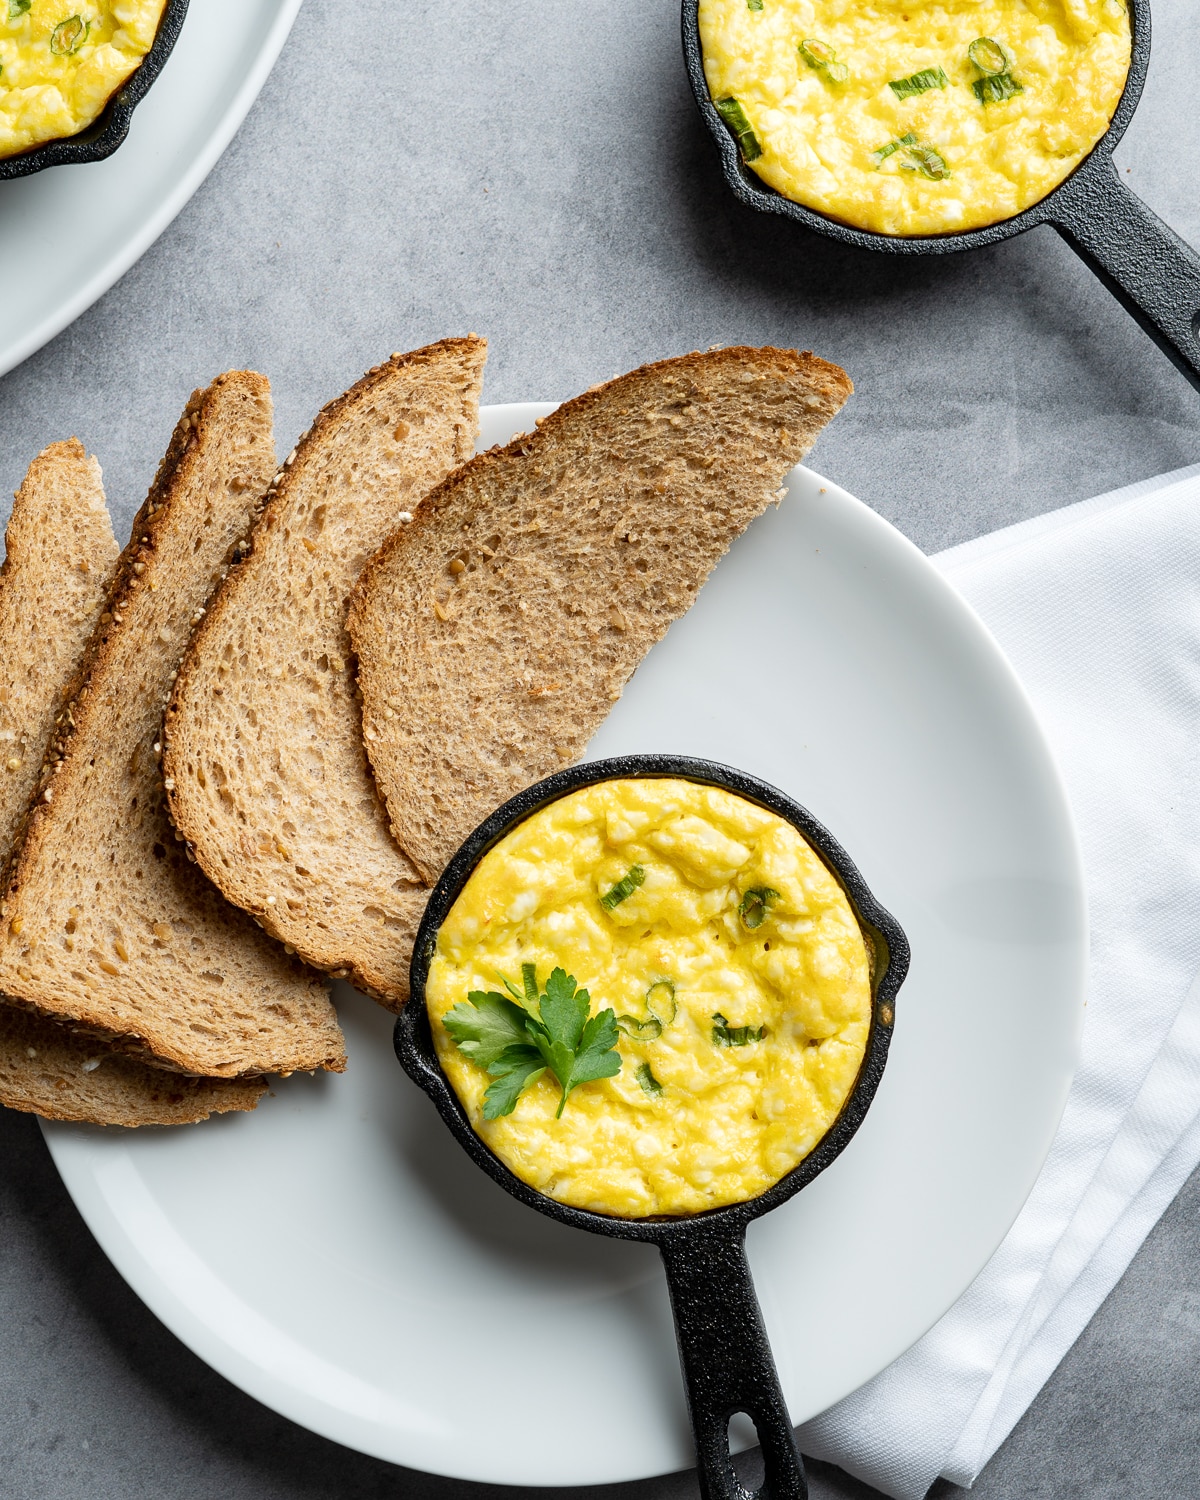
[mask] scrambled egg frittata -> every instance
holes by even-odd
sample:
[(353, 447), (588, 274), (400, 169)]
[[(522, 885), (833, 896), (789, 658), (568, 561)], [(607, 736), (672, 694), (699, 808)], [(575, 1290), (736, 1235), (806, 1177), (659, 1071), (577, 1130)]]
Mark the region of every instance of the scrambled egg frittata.
[(75, 135), (99, 118), (112, 94), (123, 85), (153, 45), (166, 0), (0, 0), (0, 157), (11, 156), (51, 140)]
[[(425, 992), (438, 1056), (477, 1133), (520, 1179), (563, 1203), (623, 1217), (688, 1214), (759, 1195), (802, 1160), (828, 1131), (856, 1080), (867, 1042), (872, 1002), (868, 956), (860, 927), (840, 886), (802, 836), (786, 821), (727, 791), (677, 779), (604, 781), (546, 806), (510, 833), (478, 864), (441, 929)], [(560, 1089), (548, 1074), (527, 1087), (510, 1115), (484, 1120), (483, 1098), (490, 1076), (457, 1048), (441, 1019), (471, 991), (499, 991), (532, 962), (542, 983), (559, 966), (590, 992), (592, 1016), (611, 1006), (619, 1021), (620, 1072), (575, 1088), (557, 1119)]]
[(708, 89), (754, 171), (782, 195), (856, 227), (902, 236), (957, 232), (1007, 219), (1041, 199), (1070, 173), (1103, 135), (1120, 99), (1130, 65), (1131, 25), (1122, 0), (762, 0), (700, 0), (700, 28)]

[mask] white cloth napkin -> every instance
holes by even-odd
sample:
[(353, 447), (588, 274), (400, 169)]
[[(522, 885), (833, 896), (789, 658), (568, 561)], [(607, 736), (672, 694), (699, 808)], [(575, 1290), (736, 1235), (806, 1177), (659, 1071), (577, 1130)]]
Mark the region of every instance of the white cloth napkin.
[(1200, 477), (1200, 465), (1061, 510), (942, 553), (935, 561), (993, 631), (1029, 692), (1064, 776), (1082, 844), (1091, 922), (1091, 957), (1081, 1058), (1063, 1119), (1045, 1167), (1013, 1228), (971, 1288), (925, 1337), (877, 1378), (799, 1430), (802, 1450), (838, 1464), (897, 1500), (920, 1500), (939, 1474), (968, 1487), (1019, 1419), (1116, 1281), (1200, 1158)]

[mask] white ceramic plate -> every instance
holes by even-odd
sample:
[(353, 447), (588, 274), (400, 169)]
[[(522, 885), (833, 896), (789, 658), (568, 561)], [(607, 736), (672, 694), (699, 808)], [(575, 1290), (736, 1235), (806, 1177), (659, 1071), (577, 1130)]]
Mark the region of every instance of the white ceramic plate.
[[(1085, 928), (1080, 867), (1063, 789), (1023, 693), (989, 634), (928, 561), (874, 512), (807, 469), (795, 470), (788, 497), (735, 544), (690, 611), (645, 661), (589, 750), (593, 757), (634, 751), (687, 752), (740, 766), (786, 789), (832, 829), (911, 937), (913, 968), (899, 998), (892, 1056), (871, 1114), (840, 1160), (796, 1199), (750, 1228), (750, 1258), (792, 1416), (802, 1422), (867, 1380), (913, 1343), (957, 1298), (1001, 1240), (1036, 1178), (1067, 1096), (1082, 1010)], [(344, 986), (339, 999), (351, 1057), (346, 1075), (291, 1078), (256, 1112), (189, 1129), (127, 1132), (47, 1125), (49, 1147), (83, 1217), (130, 1284), (185, 1343), (244, 1390), (308, 1428), (382, 1458), (448, 1475), (516, 1484), (599, 1484), (683, 1468), (693, 1461), (664, 1281), (653, 1248), (589, 1237), (522, 1208), (473, 1166), (393, 1059), (388, 1015)], [(500, 441), (552, 408), (522, 405), (485, 411), (484, 440)], [(531, 1409), (538, 1410), (538, 1442), (528, 1440)]]
[(0, 184), (0, 284), (9, 290), (0, 299), (0, 375), (27, 358), (87, 309), (145, 252), (192, 196), (232, 138), (258, 94), (294, 22), (302, 0), (193, 0), (172, 57), (134, 114), (129, 137), (105, 162), (56, 168)]

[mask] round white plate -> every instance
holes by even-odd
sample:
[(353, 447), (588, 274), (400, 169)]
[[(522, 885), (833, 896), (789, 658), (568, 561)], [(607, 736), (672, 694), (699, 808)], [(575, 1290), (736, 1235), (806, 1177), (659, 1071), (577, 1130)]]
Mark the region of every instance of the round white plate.
[[(1055, 768), (1022, 691), (989, 634), (923, 555), (870, 509), (806, 469), (795, 470), (788, 497), (740, 538), (686, 615), (648, 656), (589, 750), (596, 757), (634, 751), (687, 752), (740, 766), (786, 789), (831, 828), (912, 940), (912, 971), (898, 999), (895, 1038), (881, 1089), (865, 1124), (839, 1161), (796, 1199), (750, 1228), (750, 1258), (792, 1416), (802, 1422), (857, 1387), (908, 1348), (958, 1297), (1001, 1240), (1036, 1178), (1066, 1099), (1082, 1012), (1085, 930), (1081, 874), (1071, 822)], [(351, 1059), (346, 1075), (288, 1079), (256, 1112), (187, 1129), (129, 1132), (45, 1126), (56, 1164), (88, 1225), (130, 1284), (183, 1341), (242, 1389), (307, 1427), (381, 1458), (448, 1475), (516, 1484), (583, 1484), (625, 1480), (690, 1466), (692, 1451), (664, 1281), (653, 1248), (589, 1237), (519, 1206), (470, 1162), (392, 1056), (389, 1015), (343, 986), (339, 998)], [(484, 442), (500, 441), (552, 408), (530, 405), (485, 410)]]
[(299, 11), (301, 0), (193, 0), (176, 46), (162, 73), (134, 113), (130, 134), (114, 155), (101, 163), (52, 168), (28, 177), (0, 183), (0, 284), (10, 291), (0, 298), (0, 375), (9, 370), (45, 344), (95, 302), (140, 257), (186, 204), (227, 146), (260, 91)]

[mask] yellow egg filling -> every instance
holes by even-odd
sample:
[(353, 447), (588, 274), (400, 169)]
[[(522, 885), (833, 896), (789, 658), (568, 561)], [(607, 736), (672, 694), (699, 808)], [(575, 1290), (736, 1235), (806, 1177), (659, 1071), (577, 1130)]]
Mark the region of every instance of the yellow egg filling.
[(11, 156), (51, 140), (73, 136), (94, 122), (153, 45), (166, 0), (7, 0), (0, 0), (0, 157)]
[(1123, 0), (753, 0), (700, 0), (699, 17), (706, 80), (713, 99), (737, 136), (750, 168), (782, 195), (851, 225), (891, 235), (924, 235), (961, 231), (1003, 221), (1040, 200), (1072, 171), (1106, 131), (1123, 91), (1130, 64), (1131, 26)]
[[(518, 826), (479, 863), (441, 927), (425, 993), (437, 1054), (477, 1133), (522, 1181), (565, 1204), (625, 1217), (686, 1214), (758, 1196), (809, 1154), (829, 1129), (856, 1081), (868, 1038), (872, 999), (867, 948), (849, 901), (826, 866), (792, 824), (725, 790), (676, 779), (634, 779), (600, 782), (553, 802)], [(592, 1020), (611, 1008), (619, 1072), (574, 1086), (564, 1104), (560, 1082), (549, 1069), (525, 1087), (508, 1115), (485, 1119), (485, 1092), (497, 1080), (452, 1037), (457, 1017), (477, 1014), (468, 996), (488, 994), (527, 1010), (526, 979), (532, 973), (542, 991), (557, 968), (588, 990)]]

